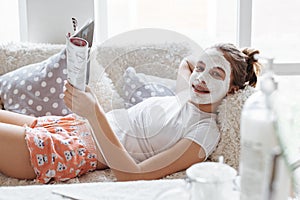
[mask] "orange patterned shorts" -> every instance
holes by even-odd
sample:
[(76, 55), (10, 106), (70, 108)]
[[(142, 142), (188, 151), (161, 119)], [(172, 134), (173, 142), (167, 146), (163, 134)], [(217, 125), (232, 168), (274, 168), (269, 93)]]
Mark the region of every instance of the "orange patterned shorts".
[(36, 181), (43, 183), (47, 183), (50, 181), (64, 181), (75, 177), (96, 169), (97, 162), (96, 151), (96, 147), (89, 127), (85, 121), (80, 119), (78, 116), (71, 114), (63, 117), (55, 116), (40, 117), (29, 127), (25, 126), (25, 139), (30, 153), (31, 163), (37, 176)]

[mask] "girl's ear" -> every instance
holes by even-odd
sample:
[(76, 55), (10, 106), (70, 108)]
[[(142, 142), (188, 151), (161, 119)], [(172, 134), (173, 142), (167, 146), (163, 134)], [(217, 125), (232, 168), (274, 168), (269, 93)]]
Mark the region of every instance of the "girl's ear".
[(234, 94), (237, 90), (238, 92), (239, 87), (234, 85), (231, 85), (227, 93), (228, 94)]

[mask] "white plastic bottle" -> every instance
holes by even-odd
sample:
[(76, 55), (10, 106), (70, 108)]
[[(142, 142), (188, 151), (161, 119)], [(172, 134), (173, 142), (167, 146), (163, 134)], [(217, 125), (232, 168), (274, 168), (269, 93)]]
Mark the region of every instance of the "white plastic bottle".
[[(279, 199), (283, 200), (287, 199), (288, 191), (281, 191), (281, 197), (275, 197), (279, 195), (278, 191), (273, 191), (278, 187), (274, 187), (279, 183), (282, 182), (282, 175), (287, 174), (286, 167), (282, 161), (282, 156), (273, 153), (276, 149), (278, 152), (279, 145), (276, 134), (276, 116), (272, 107), (272, 100), (276, 94), (277, 84), (276, 84), (271, 70), (269, 69), (263, 76), (261, 80), (260, 90), (248, 98), (244, 105), (241, 117), (241, 152), (239, 173), (241, 177), (241, 200), (260, 200)], [(270, 60), (269, 67), (272, 65), (272, 60)]]

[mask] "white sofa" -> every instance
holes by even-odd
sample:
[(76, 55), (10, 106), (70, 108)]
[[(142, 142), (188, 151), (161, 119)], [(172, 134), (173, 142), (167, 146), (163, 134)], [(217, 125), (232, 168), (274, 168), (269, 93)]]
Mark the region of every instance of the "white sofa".
[[(182, 59), (190, 54), (193, 48), (188, 42), (176, 41), (164, 43), (125, 44), (107, 43), (94, 45), (91, 50), (91, 65), (90, 67), (91, 75), (89, 84), (96, 94), (100, 103), (104, 108), (105, 111), (126, 106), (129, 100), (123, 90), (125, 83), (123, 75), (125, 71), (128, 67), (133, 67), (138, 74), (133, 74), (139, 77), (142, 75), (148, 82), (147, 78), (160, 77), (159, 81), (166, 79), (175, 79), (177, 74), (177, 67)], [(220, 143), (215, 151), (208, 159), (216, 162), (220, 156), (224, 156), (224, 162), (232, 166), (237, 169), (239, 158), (239, 126), (240, 114), (242, 106), (247, 97), (253, 93), (252, 88), (248, 88), (243, 91), (239, 91), (235, 94), (227, 97), (219, 108), (218, 119), (218, 124), (222, 134)], [(0, 75), (6, 74), (26, 65), (40, 62), (48, 58), (61, 51), (65, 45), (38, 44), (30, 43), (12, 43), (0, 44)], [(116, 181), (110, 170), (99, 170), (66, 182), (69, 183), (76, 183), (106, 181)], [(19, 180), (8, 178), (0, 174), (0, 185), (20, 185), (35, 184), (33, 181)], [(180, 178), (184, 177), (184, 172), (178, 172), (166, 178)], [(5, 101), (0, 99), (2, 106)]]

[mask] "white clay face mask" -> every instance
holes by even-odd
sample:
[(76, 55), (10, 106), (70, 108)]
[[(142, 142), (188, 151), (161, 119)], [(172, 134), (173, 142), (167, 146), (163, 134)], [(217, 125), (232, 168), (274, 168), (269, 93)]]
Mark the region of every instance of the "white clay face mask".
[(210, 104), (215, 103), (219, 101), (226, 96), (229, 89), (230, 84), (230, 80), (231, 70), (230, 64), (224, 57), (222, 53), (214, 48), (211, 48), (206, 50), (198, 59), (197, 57), (197, 62), (194, 67), (195, 68), (190, 78), (190, 95), (191, 101), (197, 104)]

